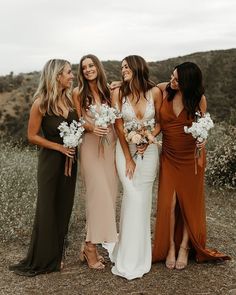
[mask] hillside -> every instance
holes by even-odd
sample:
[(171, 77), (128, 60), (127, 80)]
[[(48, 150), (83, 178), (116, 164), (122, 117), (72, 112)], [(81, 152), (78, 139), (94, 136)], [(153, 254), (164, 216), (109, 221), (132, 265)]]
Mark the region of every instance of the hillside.
[[(232, 124), (236, 124), (236, 70), (236, 49), (230, 49), (226, 50), (221, 50), (205, 52), (200, 52), (184, 56), (168, 59), (163, 61), (151, 62), (149, 63), (151, 78), (154, 82), (168, 81), (174, 66), (185, 61), (191, 61), (197, 63), (202, 69), (208, 102), (208, 109), (212, 114), (216, 121), (226, 121)], [(26, 128), (29, 110), (32, 102), (32, 97), (37, 85), (39, 77), (39, 72), (33, 72), (14, 76), (12, 72), (9, 75), (0, 77), (0, 131), (1, 135), (8, 134), (16, 138), (25, 138)], [(109, 82), (116, 80), (120, 80), (120, 61), (103, 61)], [(77, 65), (73, 65), (73, 70), (76, 77)]]

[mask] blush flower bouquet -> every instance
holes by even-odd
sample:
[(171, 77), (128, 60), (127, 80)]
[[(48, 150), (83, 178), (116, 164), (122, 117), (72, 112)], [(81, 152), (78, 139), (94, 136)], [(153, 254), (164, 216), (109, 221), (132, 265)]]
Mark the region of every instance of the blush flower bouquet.
[[(138, 146), (145, 144), (149, 144), (156, 143), (156, 139), (152, 134), (153, 129), (154, 131), (155, 125), (155, 119), (148, 120), (141, 122), (138, 121), (134, 119), (132, 120), (124, 123), (124, 132), (126, 140), (128, 143), (135, 144)], [(134, 155), (135, 156), (137, 156), (137, 150)], [(143, 156), (142, 154), (142, 158), (143, 160)]]
[[(60, 135), (63, 139), (63, 145), (66, 147), (71, 148), (75, 148), (80, 145), (81, 141), (82, 143), (82, 138), (81, 138), (84, 131), (84, 127), (81, 126), (86, 122), (82, 118), (78, 121), (73, 120), (68, 126), (68, 122), (64, 121), (58, 126), (59, 132), (60, 130)], [(67, 176), (71, 176), (72, 165), (75, 159), (76, 158), (69, 158), (67, 155), (65, 165), (65, 170), (64, 174)]]

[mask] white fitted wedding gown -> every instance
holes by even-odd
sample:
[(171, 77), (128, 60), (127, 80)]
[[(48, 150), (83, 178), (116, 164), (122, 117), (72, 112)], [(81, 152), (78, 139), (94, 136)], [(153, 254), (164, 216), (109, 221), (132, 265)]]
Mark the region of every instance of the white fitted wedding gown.
[[(150, 220), (152, 201), (152, 194), (153, 184), (157, 174), (157, 168), (159, 165), (159, 156), (157, 144), (152, 144), (147, 147), (142, 160), (140, 154), (135, 160), (136, 166), (133, 178), (131, 180), (125, 176), (125, 166), (126, 164), (124, 156), (119, 140), (118, 139), (116, 147), (116, 163), (118, 172), (123, 188), (123, 196), (121, 210), (119, 236), (118, 241), (110, 255), (111, 261), (115, 263), (112, 269), (112, 273), (130, 280), (141, 277), (146, 273), (150, 271), (151, 265), (151, 237)], [(128, 99), (123, 99), (122, 110), (121, 110), (124, 122), (130, 121), (137, 118), (133, 108)], [(155, 117), (155, 109), (151, 89), (146, 94), (147, 102), (146, 109), (142, 121), (149, 120)], [(135, 144), (129, 144), (130, 151), (132, 155), (136, 152), (136, 148)]]

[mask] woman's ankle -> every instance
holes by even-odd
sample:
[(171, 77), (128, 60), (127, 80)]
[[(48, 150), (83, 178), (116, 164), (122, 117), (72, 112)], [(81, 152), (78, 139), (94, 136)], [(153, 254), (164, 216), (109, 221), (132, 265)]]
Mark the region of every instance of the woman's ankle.
[(94, 251), (96, 248), (96, 244), (94, 244), (90, 242), (86, 242), (85, 244), (85, 248), (89, 251)]
[(174, 248), (175, 248), (175, 242), (170, 242), (169, 247), (169, 249)]
[(181, 243), (180, 246), (180, 248), (187, 250), (191, 249), (190, 248), (188, 243)]

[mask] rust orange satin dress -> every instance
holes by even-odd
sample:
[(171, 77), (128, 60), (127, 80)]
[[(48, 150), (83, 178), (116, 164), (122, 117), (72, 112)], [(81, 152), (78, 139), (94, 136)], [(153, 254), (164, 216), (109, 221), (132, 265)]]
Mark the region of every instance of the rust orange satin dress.
[(162, 152), (160, 162), (159, 187), (158, 191), (157, 214), (153, 252), (153, 262), (161, 261), (165, 260), (168, 253), (169, 245), (170, 215), (171, 204), (174, 192), (176, 192), (176, 208), (175, 239), (176, 251), (178, 251), (182, 238), (183, 222), (185, 222), (189, 235), (191, 252), (194, 255), (197, 262), (220, 259), (221, 260), (231, 258), (214, 250), (205, 248), (206, 240), (206, 221), (205, 208), (204, 185), (204, 173), (206, 160), (205, 149), (201, 150), (201, 156), (196, 161), (194, 156), (195, 152), (195, 140), (191, 134), (184, 133), (184, 126), (191, 126), (193, 119), (188, 119), (187, 112), (184, 108), (177, 118), (173, 111), (173, 99), (171, 102), (164, 98), (160, 112), (160, 120), (163, 137)]

